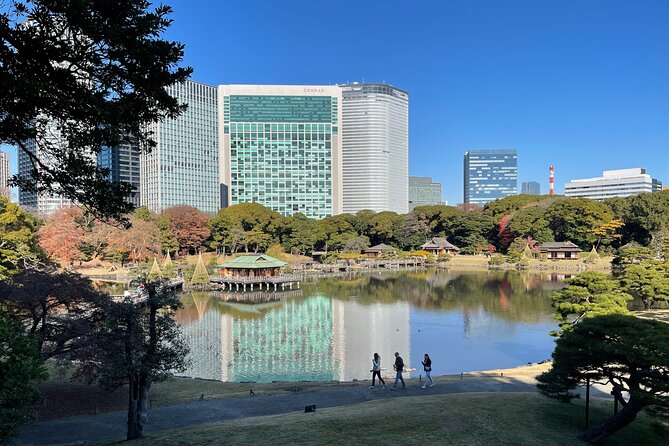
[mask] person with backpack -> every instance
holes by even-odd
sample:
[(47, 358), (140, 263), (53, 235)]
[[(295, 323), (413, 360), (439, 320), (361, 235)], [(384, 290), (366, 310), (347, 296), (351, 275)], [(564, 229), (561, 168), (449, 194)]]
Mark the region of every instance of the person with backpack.
[(434, 387), (435, 383), (433, 381), (431, 377), (431, 365), (432, 363), (430, 358), (427, 352), (424, 356), (424, 360), (422, 362), (423, 368), (424, 366), (425, 376), (425, 382), (421, 388), (424, 389), (427, 387), (428, 381), (429, 379), (430, 383), (430, 387)]
[(395, 358), (396, 358), (394, 366), (393, 366), (396, 372), (396, 376), (394, 384), (391, 390), (397, 390), (398, 381), (402, 381), (402, 388), (405, 389), (406, 387), (402, 374), (403, 373), (404, 365), (403, 359), (401, 357), (398, 352), (395, 352)]
[(381, 358), (379, 354), (375, 352), (373, 358), (372, 379), (372, 383), (371, 388), (375, 388), (375, 380), (377, 376), (379, 380), (385, 390), (385, 382), (382, 378), (380, 374), (381, 368)]

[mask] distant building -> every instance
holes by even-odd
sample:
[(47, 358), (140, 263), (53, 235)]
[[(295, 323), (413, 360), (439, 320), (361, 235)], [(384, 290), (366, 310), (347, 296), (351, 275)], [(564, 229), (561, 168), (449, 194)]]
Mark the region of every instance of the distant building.
[(579, 254), (582, 250), (575, 244), (569, 241), (565, 242), (548, 242), (541, 245), (539, 249), (541, 258), (551, 260), (578, 260)]
[(421, 249), (429, 252), (435, 255), (441, 255), (445, 254), (454, 255), (459, 253), (460, 249), (456, 246), (447, 241), (447, 239), (442, 237), (435, 237), (421, 246)]
[(10, 175), (10, 168), (9, 157), (7, 153), (0, 151), (0, 195), (5, 197), (10, 198), (10, 190), (8, 182)]
[(408, 212), (408, 142), (409, 96), (407, 92), (386, 84), (368, 84), (352, 83), (340, 86), (342, 93), (342, 120), (341, 133), (342, 149), (343, 213), (355, 213), (364, 209), (402, 213)]
[(464, 161), (464, 203), (469, 204), (483, 205), (494, 200), (517, 194), (517, 151), (513, 149), (476, 149), (465, 152)]
[(532, 195), (541, 195), (540, 188), (540, 183), (534, 181), (530, 181), (528, 182), (522, 182), (521, 189), (521, 194)]
[(656, 179), (647, 174), (645, 169), (639, 168), (632, 168), (630, 169), (625, 169), (604, 171), (602, 177), (591, 178), (587, 179), (576, 179), (571, 181), (565, 185), (565, 196), (572, 197), (587, 198), (597, 200), (601, 200), (614, 197), (625, 197), (635, 195), (642, 193), (649, 193), (662, 190), (662, 183)]
[(432, 178), (426, 177), (409, 177), (409, 210), (413, 210), (416, 206), (431, 205), (437, 205), (442, 204), (442, 188), (441, 183), (433, 182)]
[(370, 258), (374, 258), (381, 257), (384, 253), (389, 252), (396, 252), (397, 248), (384, 244), (378, 244), (363, 251), (365, 255)]
[(133, 194), (130, 201), (138, 208), (141, 204), (139, 188), (141, 183), (140, 174), (140, 152), (137, 144), (126, 143), (113, 147), (103, 147), (98, 156), (98, 163), (101, 167), (109, 169), (109, 179), (115, 182), (124, 182), (132, 184), (133, 188)]
[[(31, 155), (27, 154), (23, 149), (18, 149), (18, 175), (24, 179), (31, 179), (33, 170), (33, 162), (30, 155), (38, 159), (48, 165), (53, 162), (48, 153), (44, 150), (42, 146), (62, 147), (66, 142), (61, 136), (61, 132), (54, 121), (49, 121), (41, 123), (37, 133), (44, 136), (40, 143), (34, 139), (25, 141), (24, 147)], [(70, 200), (59, 195), (39, 193), (23, 188), (19, 188), (19, 203), (22, 208), (32, 213), (45, 217), (62, 208), (73, 204)]]
[(167, 87), (168, 93), (180, 102), (187, 104), (188, 108), (178, 117), (151, 124), (150, 128), (154, 133), (154, 138), (157, 144), (151, 151), (140, 155), (140, 168), (141, 172), (140, 191), (141, 204), (156, 212), (178, 205), (187, 205), (195, 207), (204, 212), (213, 213), (220, 210), (217, 88), (193, 81), (187, 81)]

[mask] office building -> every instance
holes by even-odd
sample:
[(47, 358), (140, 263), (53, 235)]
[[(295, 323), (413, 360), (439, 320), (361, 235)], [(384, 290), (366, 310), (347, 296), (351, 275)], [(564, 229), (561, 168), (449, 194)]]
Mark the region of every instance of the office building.
[(433, 182), (432, 178), (426, 177), (409, 177), (409, 210), (413, 210), (416, 206), (431, 205), (438, 205), (443, 203), (441, 198), (442, 194), (442, 188), (441, 183)]
[(133, 194), (130, 200), (137, 208), (141, 205), (140, 195), (139, 191), (140, 187), (140, 152), (137, 144), (127, 143), (112, 147), (104, 147), (98, 155), (98, 164), (104, 168), (109, 169), (109, 179), (115, 182), (123, 182), (130, 183), (133, 187)]
[(221, 197), (222, 207), (248, 202), (256, 202), (287, 216), (300, 213), (312, 218), (322, 218), (341, 213), (342, 206), (341, 149), (341, 114), (342, 90), (336, 86), (220, 85), (218, 92), (222, 111), (219, 116)]
[(532, 195), (541, 195), (540, 190), (540, 183), (534, 181), (530, 181), (528, 182), (522, 182), (521, 189), (521, 194)]
[(0, 151), (0, 195), (10, 199), (10, 190), (9, 186), (10, 170), (9, 157), (7, 153)]
[(218, 116), (217, 87), (191, 81), (188, 81), (168, 87), (169, 93), (181, 103), (187, 104), (188, 108), (178, 117), (151, 124), (150, 129), (157, 144), (150, 153), (141, 153), (140, 158), (140, 196), (141, 204), (156, 212), (178, 205), (188, 205), (193, 206), (204, 212), (211, 213), (217, 212), (220, 207), (218, 137)]
[[(23, 188), (19, 188), (19, 205), (26, 211), (45, 217), (62, 208), (73, 204), (70, 200), (57, 194), (38, 193), (34, 191)], [(48, 152), (41, 147), (46, 146), (58, 147), (67, 143), (61, 136), (61, 132), (54, 121), (48, 121), (40, 123), (37, 132), (41, 137), (41, 143), (34, 139), (28, 140), (24, 143), (25, 148), (31, 155), (47, 165), (53, 162)], [(33, 169), (33, 163), (30, 156), (22, 149), (18, 147), (18, 175), (23, 179), (31, 180)]]
[(596, 200), (601, 200), (614, 197), (625, 197), (642, 193), (648, 193), (662, 190), (662, 183), (656, 179), (647, 174), (645, 169), (639, 168), (624, 169), (604, 171), (602, 177), (572, 180), (565, 185), (565, 195), (569, 197), (589, 198)]
[(517, 151), (513, 149), (476, 149), (465, 152), (464, 161), (464, 204), (470, 204), (483, 205), (494, 200), (517, 194)]
[(407, 92), (386, 84), (365, 84), (353, 83), (342, 86), (342, 167), (343, 189), (343, 213), (353, 213), (365, 209), (376, 211), (394, 211), (400, 213), (408, 213), (408, 117), (409, 97)]

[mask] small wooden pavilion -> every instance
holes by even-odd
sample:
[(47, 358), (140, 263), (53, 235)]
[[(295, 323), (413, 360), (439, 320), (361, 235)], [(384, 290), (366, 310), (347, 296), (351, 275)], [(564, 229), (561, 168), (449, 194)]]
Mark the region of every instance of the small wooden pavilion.
[(229, 261), (220, 266), (220, 273), (222, 277), (241, 278), (251, 278), (276, 277), (280, 276), (282, 267), (286, 266), (286, 262), (281, 261), (265, 254), (253, 254), (251, 255), (243, 255)]
[(376, 258), (382, 256), (384, 253), (389, 252), (397, 251), (397, 249), (391, 246), (384, 244), (379, 244), (364, 250), (364, 254), (369, 258)]
[(456, 246), (447, 241), (447, 239), (442, 237), (433, 237), (433, 238), (421, 246), (422, 249), (431, 253), (438, 256), (444, 254), (455, 255), (459, 253), (460, 249)]
[(579, 260), (579, 254), (582, 250), (573, 242), (567, 241), (565, 242), (549, 242), (545, 243), (540, 246), (540, 254), (542, 259), (557, 260)]

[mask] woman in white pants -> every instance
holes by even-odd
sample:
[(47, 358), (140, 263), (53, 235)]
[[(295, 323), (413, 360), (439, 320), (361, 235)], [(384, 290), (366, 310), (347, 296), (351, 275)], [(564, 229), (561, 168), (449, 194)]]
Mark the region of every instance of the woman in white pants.
[(431, 377), (431, 360), (427, 352), (424, 356), (424, 360), (422, 362), (423, 368), (424, 366), (425, 376), (425, 382), (423, 386), (420, 388), (425, 389), (427, 385), (429, 379), (430, 385), (431, 388), (435, 385)]

